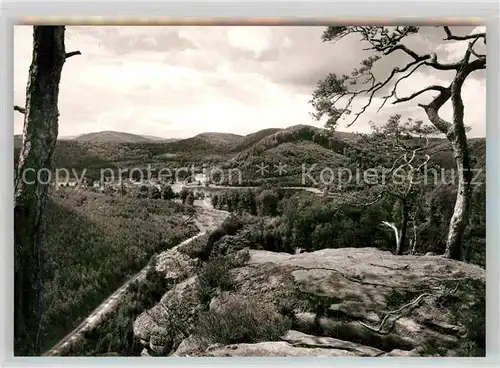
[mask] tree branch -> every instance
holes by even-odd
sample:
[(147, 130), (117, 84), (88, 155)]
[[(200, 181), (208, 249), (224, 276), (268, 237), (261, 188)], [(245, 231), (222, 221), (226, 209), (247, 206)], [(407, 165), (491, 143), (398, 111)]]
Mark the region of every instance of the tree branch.
[(471, 50), (471, 52), (476, 58), (481, 59), (485, 59), (486, 57), (486, 55), (484, 54), (480, 54), (476, 52), (473, 50)]
[(396, 81), (392, 90), (391, 93), (384, 97), (383, 98), (383, 102), (379, 108), (378, 107), (377, 113), (384, 107), (388, 99), (392, 98), (390, 97), (396, 97), (394, 98), (398, 99), (397, 94), (397, 88), (400, 82), (405, 79), (412, 75), (415, 71), (423, 65), (425, 65), (422, 63), (418, 63), (410, 72), (405, 75), (401, 77)]
[(458, 70), (462, 67), (462, 63), (460, 62), (453, 63), (449, 64), (445, 64), (441, 63), (434, 59), (430, 60), (432, 61), (428, 61), (424, 62), (424, 65), (431, 67), (435, 69), (444, 71), (447, 70)]
[(81, 53), (78, 49), (77, 51), (70, 52), (65, 54), (65, 59), (67, 59), (73, 56), (77, 55), (81, 55)]
[[(367, 110), (381, 90), (395, 80), (394, 86), (389, 94), (382, 97), (382, 102), (377, 111), (381, 110), (389, 99), (394, 99), (393, 104), (407, 102), (428, 91), (437, 91), (441, 93), (428, 105), (418, 105), (424, 108), (429, 118), (441, 132), (447, 134), (450, 124), (439, 117), (437, 113), (440, 107), (451, 98), (451, 86), (447, 88), (442, 86), (430, 86), (409, 96), (400, 98), (397, 95), (397, 88), (400, 82), (410, 76), (420, 67), (427, 66), (437, 70), (446, 71), (456, 70), (457, 74), (462, 73), (466, 76), (475, 70), (484, 69), (486, 65), (486, 56), (474, 51), (473, 46), (481, 38), (486, 44), (486, 33), (480, 33), (464, 36), (454, 36), (448, 27), (444, 27), (448, 40), (460, 41), (472, 40), (465, 58), (457, 62), (445, 63), (438, 61), (435, 53), (421, 55), (402, 43), (405, 37), (418, 32), (418, 27), (400, 26), (390, 28), (382, 26), (332, 26), (327, 28), (322, 37), (324, 41), (337, 41), (349, 35), (358, 34), (362, 36), (361, 40), (370, 44), (369, 50), (373, 50), (378, 54), (363, 61), (360, 69), (355, 69), (351, 76), (338, 76), (331, 74), (318, 84), (311, 102), (317, 113), (312, 114), (315, 119), (319, 120), (324, 116), (329, 117), (325, 125), (334, 127), (343, 118), (347, 115), (354, 115), (352, 119), (346, 126), (351, 127)], [(399, 50), (409, 56), (412, 60), (402, 67), (395, 67), (385, 79), (376, 82), (372, 72), (373, 64), (382, 57), (391, 54)], [(361, 95), (366, 96), (367, 102), (355, 111), (351, 111), (354, 100)], [(368, 77), (364, 87), (360, 87), (361, 77)], [(470, 55), (474, 55), (477, 59), (469, 63)], [(339, 101), (345, 99), (345, 104)], [(342, 108), (336, 104), (343, 104)]]
[(360, 205), (360, 207), (367, 207), (371, 206), (379, 201), (383, 198), (384, 192), (381, 192), (376, 198), (370, 202), (363, 204)]
[(447, 88), (442, 86), (437, 85), (433, 85), (425, 88), (412, 94), (412, 95), (406, 97), (398, 98), (394, 101), (393, 100), (393, 104), (396, 104), (409, 101), (422, 94), (428, 91), (439, 91), (441, 92)]
[[(69, 52), (65, 54), (65, 59), (67, 59), (73, 56), (80, 55), (81, 55), (81, 52), (78, 50), (76, 51)], [(26, 109), (17, 105), (14, 105), (14, 110), (20, 112), (18, 113), (24, 114), (26, 113)]]
[[(420, 295), (414, 300), (409, 302), (410, 303), (405, 304), (397, 310), (387, 312), (385, 316), (377, 328), (372, 327), (358, 320), (359, 323), (366, 328), (378, 334), (386, 335), (390, 333), (395, 325), (396, 320), (402, 317), (403, 313), (400, 313), (406, 308), (414, 305), (418, 305), (423, 298), (433, 296), (429, 293), (425, 293)], [(395, 316), (387, 330), (382, 331), (383, 326), (390, 316)]]
[(393, 229), (393, 230), (395, 234), (396, 240), (396, 246), (398, 245), (399, 241), (399, 235), (400, 237), (397, 227), (396, 228), (395, 224), (387, 222), (388, 221), (382, 221), (382, 224), (387, 226)]
[(14, 105), (14, 110), (20, 112), (21, 114), (25, 114), (26, 113), (26, 109), (17, 105)]
[(417, 54), (417, 53), (410, 49), (406, 46), (402, 44), (399, 44), (392, 47), (383, 53), (386, 55), (388, 55), (398, 50), (400, 50), (404, 52), (411, 57), (416, 61), (422, 61), (427, 59), (430, 58), (430, 55), (424, 55), (422, 56)]
[[(368, 102), (361, 108), (359, 112), (355, 114), (355, 117), (352, 122), (347, 125), (348, 128), (353, 125), (357, 120), (366, 110), (371, 104), (375, 94), (388, 84), (393, 78), (396, 74), (405, 72), (413, 66), (421, 61), (414, 61), (409, 63), (401, 69), (397, 67), (392, 70), (390, 74), (383, 82), (379, 82), (367, 89), (357, 91), (348, 93), (346, 94), (351, 94), (345, 109), (349, 109), (354, 99), (354, 98), (363, 93), (368, 93), (369, 97)], [(413, 71), (417, 69), (415, 68)]]
[(423, 108), (432, 124), (436, 127), (439, 131), (448, 136), (449, 131), (452, 126), (450, 122), (446, 121), (439, 116), (439, 109), (450, 99), (451, 95), (451, 86), (442, 90), (437, 97), (435, 97), (433, 101), (427, 105), (419, 104), (417, 105)]
[(453, 35), (448, 26), (443, 26), (445, 32), (447, 36), (447, 37), (442, 40), (454, 40), (461, 41), (478, 38), (483, 38), (485, 43), (486, 43), (486, 34), (484, 33), (478, 33), (470, 35), (463, 36), (459, 36)]
[(473, 48), (476, 42), (478, 41), (479, 37), (480, 36), (476, 36), (473, 41), (469, 43), (467, 49), (461, 62), (463, 66), (464, 65), (469, 66), (468, 62), (469, 64), (470, 57), (473, 53)]

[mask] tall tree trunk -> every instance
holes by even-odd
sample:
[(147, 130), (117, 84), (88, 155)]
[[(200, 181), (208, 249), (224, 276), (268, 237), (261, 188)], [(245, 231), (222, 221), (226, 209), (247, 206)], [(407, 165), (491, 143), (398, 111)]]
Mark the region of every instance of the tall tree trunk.
[[(458, 174), (458, 184), (456, 200), (453, 214), (450, 221), (445, 253), (445, 257), (459, 260), (463, 260), (463, 243), (466, 226), (468, 222), (469, 212), (472, 192), (471, 189), (471, 176), (472, 178), (471, 166), (467, 141), (465, 130), (463, 124), (454, 124), (455, 128), (454, 140), (451, 141), (453, 152), (455, 157)], [(462, 106), (462, 122), (463, 120), (463, 104)], [(455, 105), (455, 110), (458, 108)]]
[(417, 228), (416, 224), (415, 219), (412, 220), (413, 232), (413, 238), (411, 241), (411, 253), (412, 255), (416, 254), (417, 246), (417, 241), (418, 237), (417, 232)]
[(400, 254), (401, 246), (401, 237), (397, 227), (394, 223), (390, 223), (386, 221), (383, 221), (382, 224), (387, 226), (391, 228), (393, 230), (395, 237), (395, 245), (396, 245), (394, 254), (398, 255)]
[(49, 178), (48, 171), (51, 167), (51, 161), (58, 133), (58, 98), (61, 73), (65, 59), (64, 26), (34, 26), (33, 54), (26, 94), (26, 98), (23, 140), (15, 181), (14, 234), (15, 255), (14, 322), (14, 355), (40, 355), (40, 345), (38, 340), (43, 304), (43, 267), (42, 263), (43, 251), (41, 243), (41, 221), (47, 195), (48, 186), (46, 182)]
[(445, 257), (458, 260), (462, 260), (463, 253), (462, 249), (465, 230), (468, 221), (471, 198), (472, 193), (471, 188), (471, 180), (472, 176), (470, 158), (465, 126), (464, 121), (464, 106), (461, 94), (463, 84), (466, 78), (472, 69), (465, 67), (457, 73), (456, 77), (451, 85), (451, 98), (453, 109), (453, 124), (447, 136), (451, 143), (457, 167), (458, 175), (458, 182), (457, 195), (453, 214), (450, 222), (448, 236), (446, 246)]
[[(463, 61), (463, 66), (458, 72), (450, 86), (442, 90), (438, 96), (428, 105), (419, 105), (425, 109), (430, 121), (443, 133), (444, 133), (451, 144), (455, 159), (458, 173), (458, 182), (457, 195), (453, 214), (450, 222), (444, 257), (461, 260), (464, 235), (468, 219), (472, 192), (471, 189), (471, 180), (472, 176), (470, 159), (465, 126), (464, 121), (464, 106), (461, 94), (463, 84), (468, 75), (475, 70), (477, 70), (483, 61), (477, 60), (467, 64), (471, 53), (471, 46), (470, 44)], [(449, 123), (438, 116), (438, 110), (451, 98), (453, 110), (453, 122)]]

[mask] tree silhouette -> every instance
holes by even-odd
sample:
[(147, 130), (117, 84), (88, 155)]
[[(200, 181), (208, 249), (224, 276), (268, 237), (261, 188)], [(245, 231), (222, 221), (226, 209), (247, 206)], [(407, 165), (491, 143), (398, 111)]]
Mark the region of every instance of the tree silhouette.
[(14, 110), (24, 114), (24, 127), (23, 140), (15, 180), (14, 220), (15, 272), (14, 299), (15, 306), (14, 321), (14, 355), (38, 355), (40, 351), (41, 318), (43, 311), (43, 260), (44, 254), (41, 241), (42, 229), (42, 220), (47, 194), (48, 184), (44, 184), (47, 180), (48, 174), (41, 169), (51, 169), (51, 162), (58, 134), (58, 104), (59, 86), (62, 69), (66, 59), (75, 55), (80, 55), (79, 51), (65, 53), (65, 26), (33, 26), (33, 51), (26, 94), (25, 107), (14, 106)]
[[(354, 117), (348, 126), (354, 124), (373, 102), (376, 97), (386, 89), (390, 91), (382, 100), (379, 110), (390, 100), (395, 104), (411, 101), (422, 94), (429, 92), (437, 92), (430, 103), (417, 105), (423, 108), (429, 120), (451, 143), (458, 173), (458, 188), (454, 212), (450, 221), (445, 254), (447, 258), (461, 259), (463, 238), (468, 219), (471, 196), (471, 164), (464, 120), (464, 106), (461, 95), (464, 82), (473, 72), (486, 68), (486, 56), (474, 50), (479, 40), (486, 44), (486, 33), (480, 32), (464, 36), (455, 36), (447, 26), (442, 26), (445, 36), (444, 41), (469, 42), (461, 60), (450, 63), (440, 62), (435, 53), (420, 54), (406, 46), (403, 42), (405, 38), (419, 32), (419, 28), (414, 26), (330, 26), (324, 31), (322, 38), (324, 42), (337, 41), (349, 35), (361, 36), (361, 41), (369, 45), (366, 50), (372, 50), (374, 55), (362, 61), (360, 69), (356, 69), (349, 75), (338, 76), (332, 73), (328, 74), (325, 79), (319, 81), (316, 89), (313, 93), (311, 102), (316, 112), (312, 115), (318, 120), (327, 116), (326, 126), (334, 130), (340, 119), (353, 113), (353, 101), (359, 97), (367, 97), (367, 101), (358, 111), (354, 112)], [(438, 72), (455, 72), (454, 77), (447, 86), (437, 85), (430, 85), (407, 96), (401, 97), (396, 93), (400, 82), (408, 78), (419, 69), (424, 67), (431, 68)], [(402, 53), (410, 60), (405, 65), (394, 67), (387, 77), (377, 80), (373, 72), (373, 68), (379, 60), (396, 53)], [(443, 105), (451, 99), (453, 118), (451, 122), (444, 120), (439, 113)]]
[(383, 224), (394, 230), (396, 243), (395, 254), (401, 255), (406, 245), (406, 241), (409, 223), (413, 225), (413, 238), (411, 242), (411, 248), (413, 253), (416, 245), (418, 230), (416, 214), (420, 205), (418, 201), (423, 196), (422, 174), (430, 159), (427, 149), (429, 145), (429, 136), (438, 133), (433, 126), (423, 125), (423, 121), (410, 119), (402, 123), (400, 114), (391, 117), (384, 125), (378, 126), (372, 123), (370, 135), (360, 135), (369, 145), (371, 151), (376, 153), (387, 163), (382, 163), (382, 169), (375, 174), (383, 176), (374, 184), (380, 188), (378, 195), (375, 200), (369, 203), (369, 206), (377, 202), (385, 196), (395, 198), (397, 204), (396, 215), (397, 220), (393, 222), (383, 221)]

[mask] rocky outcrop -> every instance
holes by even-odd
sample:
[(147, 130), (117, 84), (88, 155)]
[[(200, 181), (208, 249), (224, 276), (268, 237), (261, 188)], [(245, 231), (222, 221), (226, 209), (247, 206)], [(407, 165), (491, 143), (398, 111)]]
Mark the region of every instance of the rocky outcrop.
[[(388, 353), (371, 347), (332, 338), (314, 336), (301, 333), (297, 331), (290, 330), (282, 339), (284, 341), (266, 342), (252, 344), (214, 345), (202, 352), (197, 351), (199, 356), (216, 357), (294, 357), (310, 356), (321, 357), (364, 356), (368, 357), (389, 356), (399, 356), (416, 357), (421, 356), (421, 349), (416, 349), (409, 351), (395, 349)], [(186, 352), (196, 352), (199, 347), (195, 345), (190, 347), (192, 350), (187, 349), (181, 350), (179, 348), (173, 356), (187, 356)]]
[[(291, 320), (291, 330), (284, 334), (279, 341), (265, 341), (248, 344), (215, 345), (208, 349), (200, 344), (189, 328), (182, 333), (172, 332), (183, 324), (192, 325), (200, 308), (195, 291), (197, 279), (194, 275), (179, 283), (175, 289), (168, 292), (157, 306), (139, 316), (134, 325), (134, 332), (154, 354), (181, 356), (194, 355), (231, 356), (389, 356), (480, 355), (484, 353), (485, 295), (485, 270), (476, 266), (436, 256), (398, 256), (372, 248), (342, 248), (290, 255), (265, 251), (250, 251), (248, 262), (243, 266), (231, 270), (230, 274), (236, 286), (233, 290), (216, 293), (209, 305), (211, 311), (218, 311), (229, 295), (236, 300), (256, 301), (274, 305), (279, 312)], [(176, 313), (182, 323), (172, 326), (168, 316)], [(158, 341), (162, 341), (164, 347), (158, 348)], [(169, 332), (169, 337), (164, 336), (166, 328)]]
[(165, 275), (165, 278), (173, 282), (179, 282), (196, 274), (196, 272), (199, 266), (199, 260), (191, 258), (179, 250), (181, 248), (173, 248), (175, 249), (158, 254), (156, 270)]
[(189, 246), (191, 242), (204, 235), (203, 233), (191, 238), (189, 242), (184, 242), (169, 250), (160, 254), (157, 259), (156, 270), (161, 273), (174, 285), (162, 298), (157, 305), (139, 315), (134, 322), (134, 334), (145, 347), (142, 355), (165, 355), (178, 346), (187, 335), (186, 331), (199, 306), (196, 294), (197, 280), (196, 274), (200, 263), (198, 259), (189, 257), (182, 251), (183, 247)]
[(310, 347), (296, 347), (286, 342), (281, 341), (277, 342), (266, 342), (251, 344), (246, 344), (230, 345), (222, 347), (218, 347), (210, 350), (202, 354), (203, 356), (216, 357), (302, 357), (328, 357), (351, 356), (357, 355), (346, 350)]
[(215, 345), (208, 348), (202, 354), (206, 356), (326, 356), (367, 356), (372, 357), (384, 355), (383, 351), (367, 346), (347, 341), (339, 340), (334, 338), (309, 335), (296, 331), (290, 330), (283, 336), (279, 342), (265, 342), (253, 344), (236, 344), (225, 346)]
[(195, 314), (200, 307), (196, 293), (197, 277), (194, 276), (178, 284), (164, 295), (158, 304), (138, 316), (134, 323), (134, 334), (149, 351), (152, 355), (165, 355), (177, 347), (188, 335), (189, 326), (192, 325)]

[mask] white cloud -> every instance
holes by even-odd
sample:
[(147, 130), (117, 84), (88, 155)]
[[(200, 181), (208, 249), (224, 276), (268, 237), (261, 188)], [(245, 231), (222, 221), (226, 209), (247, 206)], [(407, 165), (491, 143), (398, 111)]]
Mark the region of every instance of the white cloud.
[(252, 28), (246, 27), (233, 27), (228, 30), (227, 34), (227, 38), (230, 45), (239, 48), (246, 50), (252, 51), (256, 56), (260, 56), (262, 52), (270, 47), (270, 41), (271, 31), (269, 27), (256, 27)]
[(486, 27), (484, 26), (478, 26), (474, 28), (469, 34), (483, 33), (486, 32)]

